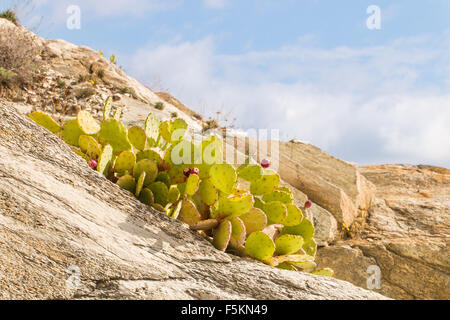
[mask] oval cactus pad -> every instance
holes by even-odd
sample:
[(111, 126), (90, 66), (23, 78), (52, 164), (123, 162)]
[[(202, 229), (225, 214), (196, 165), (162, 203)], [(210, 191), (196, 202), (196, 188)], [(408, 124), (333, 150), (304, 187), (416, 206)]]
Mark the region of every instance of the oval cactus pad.
[(105, 102), (103, 110), (103, 119), (104, 121), (110, 119), (110, 116), (112, 108), (112, 97), (108, 97)]
[(147, 138), (145, 131), (141, 127), (137, 126), (133, 127), (128, 130), (128, 138), (132, 145), (138, 150), (142, 151), (144, 150), (146, 146)]
[(287, 226), (282, 230), (282, 234), (290, 234), (302, 236), (305, 242), (306, 243), (310, 241), (314, 237), (315, 229), (313, 225), (309, 219), (305, 218), (303, 218), (302, 222), (298, 225), (293, 227), (289, 227)]
[(140, 202), (141, 202), (146, 205), (150, 206), (153, 205), (154, 201), (154, 197), (152, 192), (150, 189), (146, 188), (142, 190), (139, 197)]
[(164, 183), (160, 182), (156, 182), (152, 184), (148, 187), (153, 193), (155, 203), (157, 203), (163, 206), (166, 206), (168, 201), (168, 195), (169, 191), (167, 187)]
[(251, 234), (255, 232), (262, 231), (267, 225), (267, 217), (265, 213), (261, 210), (256, 208), (252, 208), (250, 211), (240, 217), (240, 219), (244, 222), (246, 229), (247, 234)]
[(241, 179), (251, 182), (260, 180), (263, 176), (264, 170), (261, 166), (257, 165), (245, 165), (238, 169), (238, 174)]
[(119, 173), (123, 173), (127, 171), (130, 172), (132, 171), (136, 162), (136, 157), (134, 153), (130, 151), (125, 151), (121, 153), (120, 153), (115, 162), (114, 170)]
[(227, 194), (231, 194), (234, 188), (237, 181), (237, 177), (236, 170), (231, 165), (227, 164), (217, 164), (212, 166), (209, 173), (211, 178), (211, 181), (216, 188), (223, 192)]
[(201, 216), (194, 204), (190, 201), (189, 200), (185, 200), (182, 205), (181, 210), (178, 217), (179, 220), (189, 225), (190, 226), (192, 226), (196, 224), (201, 221)]
[(198, 175), (191, 174), (187, 180), (186, 182), (186, 186), (185, 193), (188, 195), (194, 195), (197, 191), (199, 187), (199, 185), (200, 179)]
[(301, 236), (291, 235), (284, 235), (279, 237), (275, 240), (276, 250), (276, 254), (279, 255), (290, 255), (298, 252), (302, 247), (304, 243), (303, 239)]
[(136, 179), (138, 179), (142, 173), (142, 172), (146, 172), (146, 177), (144, 182), (144, 186), (147, 186), (154, 182), (158, 174), (158, 170), (157, 165), (153, 161), (146, 159), (140, 161), (135, 164), (133, 170), (133, 174)]
[(230, 215), (238, 217), (248, 212), (253, 206), (253, 199), (252, 195), (248, 194), (232, 195), (228, 197), (224, 196), (220, 197), (219, 204), (219, 208), (221, 215), (225, 217)]
[(302, 222), (303, 218), (303, 214), (301, 210), (297, 207), (296, 206), (291, 204), (287, 204), (286, 206), (287, 210), (287, 215), (286, 219), (282, 222), (283, 225), (288, 226), (296, 226), (300, 224)]
[(292, 204), (294, 200), (292, 193), (290, 192), (276, 190), (272, 192), (272, 193), (264, 195), (262, 199), (266, 202), (270, 202), (277, 201), (281, 202), (285, 204)]
[(131, 150), (132, 147), (130, 142), (129, 142), (127, 129), (121, 122), (114, 119), (108, 119), (110, 120), (103, 121), (101, 125), (101, 129), (99, 133), (99, 139), (104, 143), (110, 144), (113, 148), (115, 153), (119, 153), (123, 151)]
[(248, 254), (255, 259), (262, 261), (265, 261), (272, 257), (275, 251), (275, 244), (271, 238), (266, 234), (262, 232), (255, 232), (250, 235), (247, 240), (245, 245), (245, 249)]
[(215, 204), (218, 199), (218, 195), (217, 190), (209, 179), (205, 179), (207, 180), (202, 180), (199, 187), (199, 191), (198, 191), (202, 200), (206, 205), (211, 206)]
[(63, 140), (68, 144), (77, 147), (79, 147), (79, 137), (84, 134), (79, 127), (78, 124), (77, 120), (73, 119), (75, 120), (70, 120), (64, 124), (61, 135)]
[(44, 113), (40, 112), (34, 112), (27, 116), (37, 124), (45, 128), (51, 132), (55, 134), (59, 133), (61, 130), (61, 128), (57, 122), (53, 120), (50, 116)]
[(231, 237), (232, 233), (232, 224), (230, 221), (224, 220), (215, 231), (214, 233), (213, 242), (214, 247), (219, 250), (225, 252), (230, 242)]
[(82, 110), (84, 111), (80, 111), (77, 115), (77, 122), (79, 126), (80, 129), (87, 135), (92, 135), (97, 134), (100, 130), (100, 126), (98, 123), (92, 116), (89, 112)]
[(103, 150), (99, 158), (98, 162), (97, 171), (101, 173), (106, 176), (108, 175), (111, 162), (113, 158), (113, 149), (110, 145), (106, 145)]
[(144, 182), (146, 177), (146, 171), (142, 172), (137, 181), (135, 196), (136, 194), (136, 197), (139, 197), (142, 190), (144, 186)]
[(282, 203), (277, 201), (273, 202), (270, 202), (265, 204), (264, 208), (264, 212), (265, 212), (268, 218), (269, 224), (282, 224), (288, 216), (287, 210), (286, 206)]
[(250, 189), (252, 194), (255, 195), (264, 195), (272, 193), (278, 186), (280, 182), (280, 178), (278, 174), (272, 170), (265, 170), (263, 176), (259, 179), (257, 180), (252, 182), (251, 185)]
[(117, 181), (117, 186), (118, 184), (121, 188), (126, 190), (134, 194), (136, 190), (136, 183), (135, 178), (129, 175), (126, 175), (122, 177)]
[(230, 217), (226, 219), (226, 220), (230, 221), (232, 225), (232, 233), (230, 239), (230, 245), (235, 248), (239, 248), (243, 246), (245, 242), (246, 236), (246, 230), (244, 222), (239, 218), (237, 217)]

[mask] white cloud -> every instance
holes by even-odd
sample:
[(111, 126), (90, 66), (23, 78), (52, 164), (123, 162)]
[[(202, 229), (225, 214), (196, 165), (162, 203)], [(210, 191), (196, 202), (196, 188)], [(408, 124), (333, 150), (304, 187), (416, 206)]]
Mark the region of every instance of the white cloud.
[[(438, 39), (424, 37), (401, 39), (383, 46), (360, 48), (339, 47), (327, 50), (315, 47), (304, 41), (272, 51), (257, 51), (234, 55), (221, 55), (216, 52), (213, 39), (209, 38), (200, 41), (175, 43), (140, 49), (129, 61), (129, 71), (148, 83), (158, 75), (170, 92), (192, 108), (204, 113), (211, 113), (218, 110), (231, 110), (237, 117), (241, 128), (277, 128), (282, 130), (284, 139), (293, 138), (309, 141), (342, 158), (364, 164), (390, 162), (413, 163), (428, 163), (450, 167), (450, 99), (448, 78), (433, 84), (442, 75), (440, 68), (447, 65), (449, 58), (449, 38), (447, 34)], [(204, 100), (204, 110), (198, 104)]]

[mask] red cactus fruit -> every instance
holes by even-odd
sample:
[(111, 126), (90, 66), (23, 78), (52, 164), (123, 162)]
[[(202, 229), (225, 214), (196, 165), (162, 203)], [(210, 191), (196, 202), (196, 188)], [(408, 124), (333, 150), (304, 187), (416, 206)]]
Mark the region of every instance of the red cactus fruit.
[(313, 203), (312, 202), (308, 200), (305, 204), (304, 206), (306, 210), (307, 209), (308, 209), (312, 207)]
[(96, 169), (98, 165), (98, 163), (94, 160), (90, 160), (89, 165), (92, 169)]
[(261, 163), (261, 166), (266, 169), (270, 167), (271, 165), (271, 161), (268, 159), (263, 159)]

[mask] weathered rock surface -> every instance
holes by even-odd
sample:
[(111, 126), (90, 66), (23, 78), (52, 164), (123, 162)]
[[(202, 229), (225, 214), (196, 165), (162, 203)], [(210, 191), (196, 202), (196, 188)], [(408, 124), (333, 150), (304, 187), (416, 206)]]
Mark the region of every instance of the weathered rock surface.
[(391, 165), (365, 167), (360, 170), (377, 188), (376, 198), (369, 212), (369, 217), (359, 240), (345, 241), (338, 246), (319, 249), (318, 264), (330, 266), (336, 271), (336, 278), (344, 279), (362, 287), (367, 287), (367, 268), (372, 265), (379, 266), (382, 278), (380, 293), (399, 299), (450, 299), (450, 169), (425, 166)]
[[(380, 299), (384, 297), (335, 279), (275, 269), (256, 262), (234, 257), (217, 251), (205, 240), (191, 231), (184, 225), (152, 211), (132, 198), (124, 191), (93, 171), (62, 142), (56, 137), (0, 102), (0, 219), (0, 299), (225, 299)], [(81, 282), (73, 281), (78, 271), (81, 276)], [(71, 269), (75, 274), (67, 274)]]
[(288, 143), (280, 143), (279, 159), (280, 165), (279, 171), (284, 180), (308, 195), (311, 200), (332, 213), (339, 223), (350, 227), (358, 216), (364, 215), (369, 208), (372, 200), (375, 194), (375, 187), (361, 175), (357, 166), (333, 157), (318, 148), (308, 144), (293, 142)]

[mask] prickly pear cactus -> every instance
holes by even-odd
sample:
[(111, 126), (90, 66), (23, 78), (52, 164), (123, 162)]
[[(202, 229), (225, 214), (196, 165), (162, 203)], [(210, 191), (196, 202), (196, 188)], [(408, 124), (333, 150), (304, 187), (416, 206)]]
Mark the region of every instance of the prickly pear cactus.
[(49, 115), (39, 112), (34, 112), (27, 116), (39, 125), (45, 128), (51, 132), (55, 134), (59, 133), (61, 130), (61, 128), (57, 122), (52, 119)]
[(265, 159), (259, 165), (250, 158), (238, 168), (223, 162), (223, 140), (214, 136), (206, 137), (198, 144), (186, 139), (187, 124), (182, 118), (161, 123), (152, 113), (147, 118), (143, 128), (136, 126), (128, 129), (120, 120), (122, 109), (117, 108), (112, 116), (112, 99), (108, 97), (103, 110), (103, 120), (100, 124), (86, 111), (80, 111), (75, 119), (67, 121), (61, 128), (50, 116), (37, 112), (28, 115), (31, 119), (51, 132), (60, 136), (89, 165), (149, 208), (149, 214), (160, 213), (188, 224), (193, 231), (199, 232), (211, 242), (218, 250), (253, 258), (274, 267), (294, 271), (304, 271), (323, 276), (333, 276), (332, 269), (316, 270), (315, 258), (318, 247), (314, 239), (315, 230), (311, 221), (306, 218), (305, 212), (311, 205), (311, 201), (300, 208), (294, 204), (294, 198), (290, 188), (280, 187), (280, 176), (270, 168), (270, 160)]

